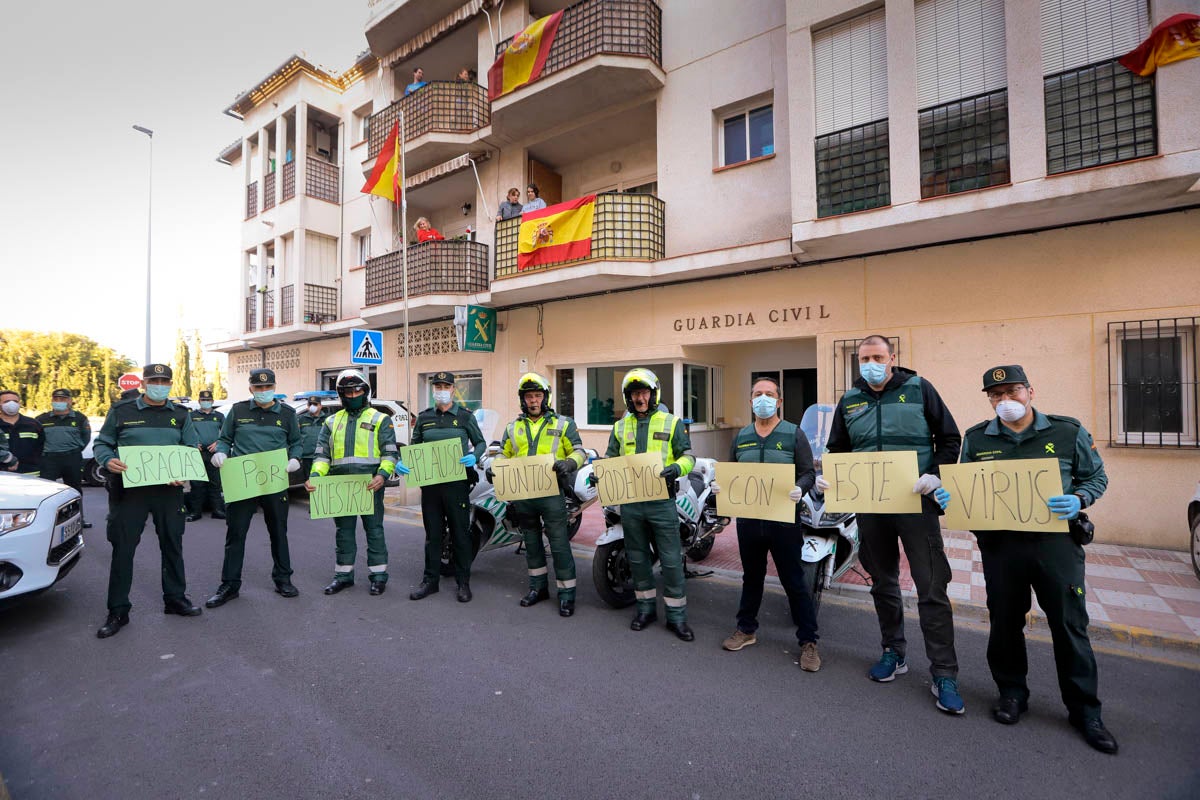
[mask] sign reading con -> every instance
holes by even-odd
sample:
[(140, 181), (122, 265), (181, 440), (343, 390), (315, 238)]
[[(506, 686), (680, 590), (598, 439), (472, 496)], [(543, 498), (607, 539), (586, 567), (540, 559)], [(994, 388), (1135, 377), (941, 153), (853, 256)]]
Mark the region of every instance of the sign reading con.
[(375, 493), (366, 488), (373, 476), (368, 474), (315, 477), (310, 478), (310, 482), (316, 487), (316, 491), (309, 494), (310, 519), (323, 519), (336, 517), (369, 515), (374, 513), (375, 501)]
[(921, 495), (911, 491), (918, 478), (917, 458), (915, 451), (885, 451), (883, 452), (827, 453), (822, 458), (823, 475), (831, 487), (826, 493), (826, 510), (836, 512), (894, 514), (921, 513)]
[(255, 497), (286, 492), (289, 484), (286, 469), (287, 459), (287, 450), (281, 449), (228, 458), (221, 466), (220, 472), (224, 497), (227, 503)]
[(507, 502), (553, 496), (558, 494), (559, 488), (556, 475), (553, 470), (555, 458), (551, 453), (519, 458), (497, 459), (492, 462), (494, 477), (493, 484), (497, 499)]
[(207, 481), (208, 477), (198, 448), (180, 445), (158, 446), (126, 446), (119, 447), (118, 455), (128, 468), (122, 475), (122, 484), (127, 488), (165, 484), (182, 481)]
[(669, 498), (666, 482), (660, 475), (663, 465), (661, 453), (656, 452), (601, 459), (593, 462), (593, 471), (602, 505), (617, 505)]
[(461, 439), (456, 438), (404, 446), (401, 456), (403, 463), (412, 470), (405, 478), (407, 485), (413, 487), (419, 487), (466, 479), (465, 466), (459, 462), (463, 456)]
[(943, 485), (952, 495), (945, 517), (948, 527), (961, 530), (1005, 530), (1067, 532), (1067, 520), (1061, 520), (1046, 506), (1049, 498), (1064, 493), (1057, 458), (1004, 460), (947, 465), (940, 468)]
[(717, 512), (722, 516), (768, 520), (792, 524), (796, 518), (796, 504), (788, 496), (795, 485), (795, 467), (790, 464), (778, 464), (735, 462), (717, 462), (716, 475), (722, 490), (717, 496)]

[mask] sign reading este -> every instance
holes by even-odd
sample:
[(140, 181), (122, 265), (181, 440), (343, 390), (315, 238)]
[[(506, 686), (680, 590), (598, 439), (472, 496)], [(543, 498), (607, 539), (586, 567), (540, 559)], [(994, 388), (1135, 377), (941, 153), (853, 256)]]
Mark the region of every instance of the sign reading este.
[(660, 475), (663, 465), (661, 453), (656, 452), (601, 459), (593, 461), (593, 471), (602, 505), (617, 505), (669, 498), (666, 482)]
[(1055, 458), (1005, 460), (945, 465), (940, 468), (943, 486), (953, 495), (944, 515), (948, 527), (961, 530), (1003, 530), (1068, 532), (1068, 521), (1059, 519), (1046, 505), (1050, 497), (1063, 494), (1059, 464)]
[(789, 464), (734, 462), (717, 462), (716, 473), (722, 491), (716, 496), (718, 514), (722, 516), (768, 520), (792, 524), (796, 518), (796, 504), (790, 499), (789, 494), (795, 486), (795, 466)]
[(221, 465), (220, 472), (224, 496), (227, 503), (260, 496), (286, 492), (289, 485), (286, 469), (288, 459), (286, 449), (281, 449), (229, 458)]
[(466, 479), (465, 466), (459, 462), (463, 456), (461, 439), (456, 438), (410, 445), (403, 448), (401, 455), (403, 463), (412, 470), (405, 478), (407, 485), (413, 487), (419, 487)]
[(557, 477), (553, 469), (555, 458), (553, 454), (544, 454), (527, 457), (496, 459), (492, 462), (494, 477), (494, 486), (497, 499), (507, 502), (532, 499), (557, 495), (559, 491)]
[(921, 513), (921, 495), (911, 491), (919, 478), (916, 451), (883, 451), (879, 452), (827, 453), (822, 457), (823, 474), (830, 487), (826, 494), (826, 510), (836, 512), (895, 514)]
[(366, 488), (374, 476), (367, 474), (313, 477), (308, 480), (316, 487), (316, 491), (309, 494), (310, 519), (321, 519), (345, 516), (357, 516), (374, 514), (375, 493)]
[(119, 459), (126, 464), (127, 469), (122, 475), (122, 482), (125, 488), (166, 484), (178, 481), (208, 481), (207, 474), (198, 448), (179, 445), (153, 446), (126, 446), (118, 448)]

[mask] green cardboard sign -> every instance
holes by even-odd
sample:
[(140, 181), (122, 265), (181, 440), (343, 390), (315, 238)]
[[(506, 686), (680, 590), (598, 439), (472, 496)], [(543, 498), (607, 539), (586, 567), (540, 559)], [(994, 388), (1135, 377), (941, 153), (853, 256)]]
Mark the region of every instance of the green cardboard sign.
[(198, 448), (181, 445), (142, 446), (126, 445), (118, 448), (118, 458), (128, 467), (122, 475), (123, 486), (127, 488), (166, 484), (176, 481), (208, 481), (207, 474)]
[(286, 449), (281, 449), (229, 458), (222, 464), (220, 471), (224, 496), (227, 503), (266, 495), (282, 493), (287, 491), (289, 483), (286, 467), (288, 459)]
[(310, 477), (310, 482), (316, 487), (316, 491), (309, 494), (310, 519), (323, 519), (346, 516), (370, 515), (374, 513), (376, 493), (366, 488), (374, 476), (367, 474)]
[(407, 485), (413, 487), (419, 487), (466, 479), (465, 466), (458, 462), (463, 456), (461, 438), (456, 438), (405, 446), (401, 452), (401, 460), (412, 472), (405, 477)]
[(497, 313), (495, 309), (468, 305), (467, 322), (463, 350), (473, 352), (494, 352), (497, 332)]

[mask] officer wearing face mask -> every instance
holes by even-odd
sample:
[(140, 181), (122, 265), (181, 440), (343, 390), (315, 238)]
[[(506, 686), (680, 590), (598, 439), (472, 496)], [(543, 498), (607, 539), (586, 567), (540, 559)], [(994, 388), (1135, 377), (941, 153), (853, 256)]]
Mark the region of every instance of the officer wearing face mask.
[(305, 410), (297, 415), (297, 423), (300, 431), (302, 443), (301, 474), (306, 476), (311, 473), (321, 427), (329, 415), (324, 410), (319, 397), (312, 397), (307, 400)]
[(3, 389), (0, 393), (0, 430), (8, 435), (8, 448), (16, 462), (8, 468), (22, 474), (39, 476), (45, 440), (43, 428), (34, 418), (20, 414), (21, 402), (17, 392)]
[[(41, 415), (36, 419), (44, 430), (45, 444), (40, 474), (43, 479), (53, 481), (61, 478), (64, 484), (82, 493), (82, 452), (91, 439), (90, 423), (87, 417), (74, 409), (71, 392), (63, 387), (53, 390), (51, 399), (52, 411)], [(85, 521), (82, 527), (91, 528), (92, 524)]]
[(221, 412), (213, 410), (213, 392), (209, 390), (201, 390), (198, 395), (199, 409), (191, 412), (191, 418), (200, 440), (199, 447), (206, 470), (208, 481), (190, 481), (190, 490), (185, 497), (188, 513), (186, 521), (190, 522), (199, 520), (207, 501), (211, 501), (212, 519), (225, 519), (226, 515), (220, 480), (220, 471), (212, 462), (225, 417)]

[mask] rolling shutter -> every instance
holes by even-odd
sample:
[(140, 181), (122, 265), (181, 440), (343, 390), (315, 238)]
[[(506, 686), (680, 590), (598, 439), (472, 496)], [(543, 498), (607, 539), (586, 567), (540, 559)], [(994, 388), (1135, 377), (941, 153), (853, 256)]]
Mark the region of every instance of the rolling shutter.
[(813, 46), (816, 122), (816, 132), (818, 136), (884, 119), (888, 117), (886, 27), (883, 8), (813, 33)]
[(919, 0), (915, 5), (918, 108), (923, 109), (965, 98), (996, 91), (1007, 86), (1004, 0)]

